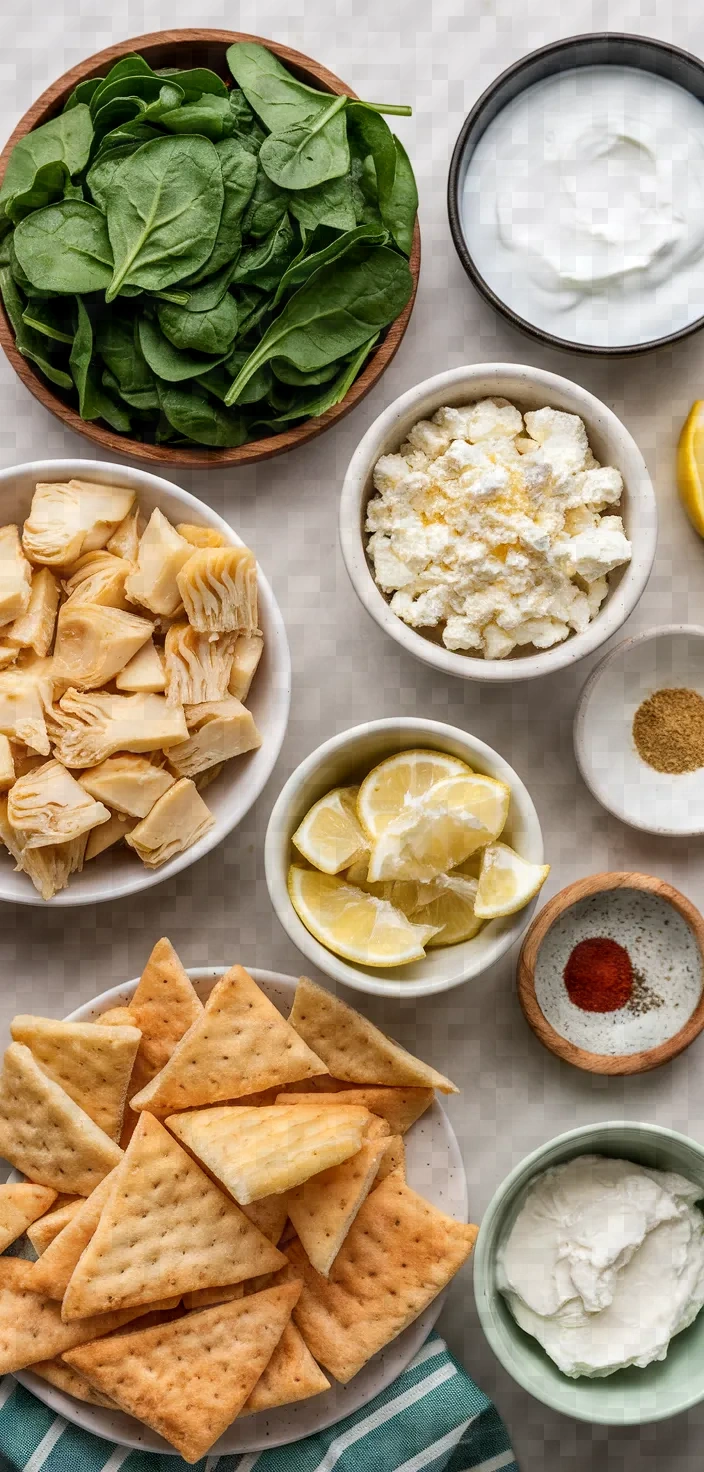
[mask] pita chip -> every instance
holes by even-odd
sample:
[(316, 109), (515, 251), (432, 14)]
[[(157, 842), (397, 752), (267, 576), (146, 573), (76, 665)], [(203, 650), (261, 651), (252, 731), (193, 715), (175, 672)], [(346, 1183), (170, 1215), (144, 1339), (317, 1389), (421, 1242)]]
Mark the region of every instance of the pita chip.
[(69, 1096), (59, 1084), (45, 1074), (26, 1045), (13, 1042), (5, 1052), (0, 1088), (0, 1154), (33, 1182), (67, 1193), (87, 1196), (123, 1156), (120, 1149)]
[(114, 1401), (95, 1390), (84, 1377), (74, 1370), (59, 1357), (32, 1364), (31, 1373), (38, 1376), (54, 1387), (78, 1400), (114, 1411), (119, 1409)]
[(166, 1438), (190, 1465), (203, 1458), (246, 1403), (284, 1331), (301, 1286), (293, 1282), (186, 1316), (163, 1325), (88, 1344), (67, 1354), (66, 1361), (102, 1393), (114, 1399), (120, 1407)]
[(56, 1208), (38, 1220), (28, 1228), (27, 1235), (38, 1256), (42, 1255), (45, 1250), (78, 1211), (86, 1198), (78, 1197), (58, 1196)]
[(0, 1253), (4, 1253), (7, 1247), (19, 1237), (39, 1218), (46, 1214), (56, 1200), (57, 1195), (56, 1191), (47, 1187), (25, 1183), (0, 1185)]
[(72, 1324), (62, 1322), (60, 1305), (47, 1297), (34, 1292), (32, 1286), (32, 1270), (35, 1264), (14, 1258), (5, 1258), (0, 1263), (0, 1374), (11, 1373), (43, 1360), (55, 1358), (75, 1346), (109, 1333), (140, 1314), (143, 1310), (133, 1308), (122, 1312), (112, 1312), (89, 1317)]
[(395, 1043), (352, 1007), (304, 976), (299, 982), (289, 1020), (294, 1029), (323, 1060), (325, 1068), (332, 1076), (353, 1083), (437, 1089), (444, 1093), (457, 1093), (458, 1089), (453, 1083)]
[(203, 1007), (174, 948), (168, 939), (162, 937), (154, 947), (128, 1008), (136, 1026), (142, 1032), (141, 1061), (150, 1071), (151, 1078), (164, 1067), (177, 1044), (189, 1029), (203, 1015)]
[(229, 1302), (241, 1298), (244, 1294), (244, 1283), (240, 1282), (229, 1286), (207, 1288), (186, 1293), (182, 1297), (183, 1308), (187, 1311), (191, 1311), (216, 1305), (225, 1302)]
[(300, 1333), (293, 1323), (289, 1321), (268, 1363), (245, 1404), (239, 1414), (244, 1416), (290, 1404), (312, 1397), (330, 1388), (330, 1383), (311, 1355)]
[(134, 1061), (140, 1042), (140, 1032), (134, 1027), (105, 1027), (92, 1023), (66, 1022), (31, 1016), (16, 1016), (10, 1026), (13, 1039), (29, 1048), (42, 1071), (59, 1084), (74, 1102), (113, 1140), (119, 1141), (128, 1088)]
[(95, 1233), (82, 1255), (66, 1290), (61, 1311), (67, 1322), (93, 1313), (152, 1302), (165, 1296), (236, 1282), (282, 1266), (283, 1256), (208, 1177), (154, 1117), (143, 1114), (111, 1187)]
[(285, 1020), (243, 968), (236, 965), (217, 982), (206, 1004), (204, 1012), (178, 1044), (162, 1071), (131, 1102), (132, 1109), (148, 1109), (164, 1113), (235, 1098), (323, 1072), (324, 1065)]
[(241, 1207), (245, 1214), (276, 1247), (283, 1231), (287, 1216), (287, 1193), (283, 1192), (269, 1195)]
[(63, 1299), (66, 1289), (81, 1256), (96, 1230), (102, 1211), (111, 1191), (115, 1175), (116, 1167), (95, 1189), (88, 1198), (82, 1201), (79, 1209), (34, 1265), (34, 1290), (59, 1301)]
[(471, 1252), (478, 1228), (452, 1220), (415, 1193), (393, 1172), (364, 1201), (326, 1279), (316, 1272), (297, 1239), (285, 1248), (295, 1277), (302, 1277), (305, 1284), (293, 1315), (313, 1357), (345, 1385), (370, 1358), (410, 1325), (445, 1287)]
[(359, 1151), (371, 1117), (365, 1109), (342, 1108), (338, 1111), (311, 1104), (306, 1108), (277, 1105), (249, 1109), (236, 1106), (222, 1106), (171, 1116), (166, 1121), (168, 1127), (224, 1186), (239, 1205), (247, 1205), (271, 1194), (284, 1192), (320, 1171), (338, 1163)]
[[(434, 1100), (434, 1090), (430, 1088), (360, 1087), (323, 1093), (320, 1103), (327, 1102), (339, 1105), (348, 1104), (367, 1107), (370, 1112), (387, 1120), (393, 1134), (405, 1134), (412, 1124), (424, 1113)], [(310, 1094), (283, 1091), (277, 1098), (277, 1102), (288, 1104), (301, 1102), (310, 1103)]]
[(401, 1179), (406, 1180), (405, 1159), (405, 1150), (402, 1136), (395, 1135), (386, 1141), (385, 1149), (380, 1161), (375, 1180), (372, 1187), (374, 1189), (393, 1171), (398, 1171)]
[(364, 1144), (358, 1153), (341, 1164), (322, 1172), (288, 1193), (288, 1215), (311, 1264), (323, 1277), (327, 1276), (357, 1214), (374, 1183), (381, 1160), (387, 1148), (387, 1141), (383, 1139)]

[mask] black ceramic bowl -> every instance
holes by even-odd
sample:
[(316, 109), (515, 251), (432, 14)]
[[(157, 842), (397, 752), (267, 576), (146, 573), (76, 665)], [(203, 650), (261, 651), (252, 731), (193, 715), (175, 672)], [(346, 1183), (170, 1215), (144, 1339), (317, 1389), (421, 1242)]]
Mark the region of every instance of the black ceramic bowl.
[(481, 96), (464, 122), (454, 149), (448, 178), (448, 210), (450, 227), (454, 244), (465, 271), (484, 298), (513, 325), (540, 342), (576, 353), (599, 357), (624, 357), (643, 353), (680, 341), (704, 327), (704, 315), (672, 333), (650, 341), (612, 347), (588, 345), (561, 338), (524, 319), (496, 294), (477, 268), (466, 241), (461, 220), (461, 202), (468, 165), (480, 138), (497, 115), (521, 93), (536, 83), (558, 73), (582, 67), (608, 64), (631, 67), (657, 74), (675, 83), (704, 103), (704, 63), (689, 53), (659, 40), (619, 33), (603, 32), (574, 37), (553, 43), (529, 54), (502, 73)]

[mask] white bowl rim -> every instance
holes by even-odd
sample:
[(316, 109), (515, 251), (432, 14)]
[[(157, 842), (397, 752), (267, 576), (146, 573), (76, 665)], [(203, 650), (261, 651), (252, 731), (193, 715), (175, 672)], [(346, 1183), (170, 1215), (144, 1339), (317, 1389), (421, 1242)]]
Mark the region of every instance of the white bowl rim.
[(674, 623), (649, 628), (624, 639), (607, 653), (594, 668), (584, 684), (577, 703), (573, 725), (573, 735), (575, 758), (581, 775), (587, 787), (601, 807), (626, 825), (637, 830), (665, 837), (685, 838), (704, 835), (704, 825), (685, 830), (639, 821), (635, 815), (628, 814), (624, 808), (618, 808), (607, 803), (604, 796), (595, 783), (585, 736), (586, 714), (596, 686), (605, 670), (613, 663), (639, 645), (655, 641), (661, 637), (676, 636), (694, 637), (704, 640), (704, 625)]
[[(525, 784), (507, 760), (481, 739), (449, 724), (418, 717), (387, 717), (355, 726), (335, 735), (311, 752), (290, 775), (275, 803), (266, 830), (264, 850), (265, 876), (272, 905), (281, 925), (298, 949), (328, 977), (361, 992), (403, 1000), (440, 994), (474, 979), (496, 964), (518, 939), (528, 924), (535, 908), (537, 897), (511, 918), (514, 923), (497, 936), (488, 954), (466, 969), (462, 976), (443, 980), (383, 980), (383, 974), (373, 975), (334, 955), (310, 934), (294, 910), (286, 885), (287, 864), (279, 865), (283, 845), (278, 835), (292, 798), (326, 758), (362, 738), (387, 731), (397, 732), (401, 738), (431, 734), (471, 746), (480, 759), (484, 756), (500, 771), (510, 787), (512, 796), (539, 855), (534, 862), (542, 863), (544, 854), (542, 831), (536, 808)], [(288, 856), (289, 839), (284, 845)]]
[[(487, 683), (510, 683), (540, 677), (569, 666), (601, 646), (630, 616), (645, 590), (653, 564), (657, 541), (657, 504), (650, 475), (636, 441), (615, 413), (600, 399), (570, 379), (526, 364), (505, 362), (463, 365), (423, 380), (391, 403), (369, 427), (351, 458), (343, 483), (339, 512), (339, 533), (343, 559), (354, 590), (364, 607), (380, 627), (420, 661), (455, 677)], [(470, 395), (474, 381), (522, 376), (549, 392), (568, 393), (588, 416), (602, 416), (613, 434), (620, 437), (628, 454), (638, 458), (640, 478), (638, 488), (628, 487), (635, 501), (648, 509), (648, 516), (635, 519), (629, 534), (635, 552), (618, 585), (619, 601), (614, 603), (609, 617), (610, 592), (599, 613), (583, 633), (574, 633), (554, 648), (513, 660), (481, 659), (444, 649), (410, 627), (395, 615), (372, 577), (360, 529), (360, 504), (372, 460), (379, 452), (378, 441), (392, 431), (397, 420), (423, 398), (466, 383)]]
[[(230, 826), (219, 834), (217, 824), (196, 844), (154, 872), (144, 866), (143, 871), (112, 882), (104, 893), (83, 895), (69, 886), (48, 902), (44, 901), (28, 880), (26, 893), (7, 895), (0, 874), (0, 903), (31, 905), (47, 911), (60, 908), (73, 908), (115, 901), (145, 890), (172, 878), (213, 850), (241, 823), (262, 792), (278, 759), (287, 730), (291, 696), (291, 658), (284, 621), (273, 591), (257, 560), (259, 588), (273, 634), (269, 640), (275, 647), (281, 682), (276, 714), (267, 744), (268, 756), (248, 791), (246, 805)], [(72, 467), (62, 473), (78, 478), (84, 471), (104, 478), (114, 474), (121, 485), (148, 486), (156, 496), (160, 491), (175, 496), (184, 506), (224, 535), (229, 543), (242, 544), (242, 539), (230, 524), (210, 506), (176, 484), (139, 467), (83, 457), (60, 456), (22, 463), (0, 470), (0, 492), (20, 474), (34, 476), (39, 480), (62, 474), (60, 467)]]
[[(508, 1375), (534, 1398), (554, 1410), (578, 1420), (616, 1426), (642, 1424), (668, 1419), (701, 1402), (702, 1394), (687, 1397), (673, 1408), (638, 1416), (638, 1420), (595, 1421), (594, 1417), (571, 1407), (567, 1409), (561, 1399), (548, 1390), (538, 1395), (532, 1380), (513, 1365), (507, 1364), (494, 1328), (488, 1287), (494, 1268), (485, 1245), (489, 1232), (508, 1197), (523, 1178), (528, 1182), (537, 1172), (548, 1150), (593, 1138), (595, 1132), (627, 1130), (642, 1134), (643, 1139), (671, 1141), (691, 1147), (704, 1158), (704, 1146), (695, 1139), (669, 1127), (643, 1121), (621, 1118), (584, 1124), (553, 1137), (533, 1150), (515, 1165), (494, 1192), (483, 1215), (474, 1249), (472, 1270), (475, 1301), (482, 1330), (493, 1352)], [(567, 1384), (580, 1384), (565, 1377)]]

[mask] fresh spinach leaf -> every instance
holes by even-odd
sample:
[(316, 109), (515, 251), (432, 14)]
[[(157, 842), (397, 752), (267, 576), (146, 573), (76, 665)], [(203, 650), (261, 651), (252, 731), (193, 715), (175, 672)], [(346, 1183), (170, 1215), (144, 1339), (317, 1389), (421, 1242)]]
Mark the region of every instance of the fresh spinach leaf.
[(345, 397), (358, 375), (380, 334), (376, 333), (361, 345), (329, 386), (322, 389), (319, 393), (301, 397), (298, 402), (289, 409), (276, 417), (267, 421), (269, 427), (275, 428), (300, 418), (315, 418), (327, 412)]
[[(267, 397), (271, 390), (274, 380), (269, 363), (262, 366), (249, 380), (243, 391), (239, 404), (246, 405), (259, 402)], [(213, 371), (227, 375), (224, 392), (217, 395), (224, 401), (233, 376), (239, 372), (248, 356), (248, 352), (235, 350), (226, 360), (222, 367)]]
[(270, 180), (259, 164), (252, 196), (242, 222), (243, 235), (250, 235), (257, 239), (268, 235), (286, 214), (289, 202), (289, 196)]
[(75, 324), (63, 303), (35, 300), (27, 304), (22, 313), (23, 321), (27, 327), (56, 342), (72, 345), (75, 331)]
[(307, 121), (326, 109), (331, 95), (309, 87), (295, 78), (267, 48), (251, 41), (232, 44), (226, 54), (229, 68), (251, 107), (271, 132), (279, 132)]
[(93, 135), (93, 127), (89, 108), (84, 104), (78, 104), (68, 113), (62, 114), (26, 135), (15, 146), (10, 156), (0, 190), (0, 209), (6, 209), (11, 200), (31, 189), (38, 170), (48, 164), (63, 163), (70, 177), (79, 173), (88, 162)]
[(385, 230), (380, 230), (373, 226), (360, 226), (338, 236), (326, 246), (320, 250), (307, 255), (301, 253), (291, 264), (281, 277), (274, 298), (275, 306), (287, 292), (297, 289), (319, 268), (343, 256), (356, 245), (365, 242), (369, 245), (385, 245), (389, 237)]
[(235, 289), (234, 295), (238, 305), (239, 321), (239, 339), (245, 338), (257, 328), (272, 306), (273, 299), (269, 294), (259, 291), (255, 288), (246, 286)]
[(239, 258), (233, 279), (234, 284), (255, 285), (261, 289), (268, 290), (275, 288), (283, 271), (296, 254), (296, 240), (288, 215), (284, 215), (283, 219), (260, 244), (243, 250)]
[(189, 103), (197, 100), (204, 94), (209, 94), (228, 97), (228, 90), (224, 81), (215, 73), (211, 70), (206, 68), (195, 68), (184, 70), (164, 68), (158, 70), (156, 74), (161, 77), (166, 77), (172, 83), (180, 87), (184, 93), (185, 101)]
[[(368, 200), (375, 192), (382, 221), (399, 247), (406, 255), (410, 254), (418, 200), (414, 175), (406, 153), (399, 141), (391, 132), (385, 120), (364, 104), (352, 103), (348, 110), (350, 131), (362, 155), (368, 154), (367, 167), (363, 170), (360, 181)], [(369, 159), (372, 164), (373, 186), (369, 187)]]
[(101, 105), (105, 92), (112, 87), (117, 80), (139, 75), (150, 77), (155, 75), (147, 61), (137, 53), (127, 55), (116, 62), (92, 94), (91, 101), (93, 112)]
[(129, 316), (103, 310), (96, 314), (94, 333), (96, 350), (119, 385), (120, 394), (127, 399), (128, 395), (136, 395), (149, 392), (154, 386), (154, 378), (141, 350), (137, 329), (137, 321)]
[(64, 114), (76, 107), (80, 103), (89, 104), (93, 96), (104, 80), (103, 78), (91, 78), (78, 83), (76, 87), (70, 95), (63, 109)]
[(130, 432), (130, 416), (103, 391), (94, 361), (94, 345), (92, 324), (89, 313), (81, 297), (76, 296), (77, 326), (69, 361), (74, 383), (79, 396), (79, 411), (82, 418), (87, 421), (102, 418), (114, 429), (120, 432)]
[(218, 448), (238, 447), (247, 440), (247, 425), (242, 413), (231, 414), (212, 403), (205, 392), (196, 387), (186, 391), (159, 384), (159, 396), (162, 411), (172, 428), (196, 443)]
[(70, 178), (65, 163), (61, 162), (43, 164), (37, 169), (32, 183), (27, 190), (16, 194), (7, 202), (6, 208), (7, 214), (12, 223), (17, 224), (30, 213), (64, 197), (66, 188), (70, 185)]
[(69, 374), (52, 362), (49, 356), (50, 349), (42, 336), (26, 325), (23, 320), (23, 308), (22, 299), (9, 267), (0, 267), (0, 291), (6, 312), (14, 332), (16, 346), (21, 355), (35, 364), (49, 381), (63, 389), (73, 389), (73, 381)]
[(93, 164), (87, 173), (86, 182), (94, 203), (105, 214), (107, 202), (111, 192), (116, 172), (124, 159), (131, 155), (140, 145), (139, 141), (135, 141), (100, 155)]
[(160, 409), (160, 403), (156, 386), (140, 391), (133, 392), (123, 390), (114, 374), (109, 369), (105, 368), (102, 373), (101, 380), (103, 386), (108, 390), (112, 397), (122, 398), (129, 407), (143, 413)]
[(418, 193), (413, 169), (407, 154), (399, 139), (394, 134), (394, 141), (396, 152), (396, 168), (393, 188), (386, 209), (385, 221), (398, 247), (405, 255), (410, 256), (418, 206)]
[(148, 143), (122, 162), (115, 178), (107, 210), (107, 225), (115, 263), (114, 275), (106, 293), (106, 301), (111, 301), (125, 282), (149, 289), (162, 289), (200, 268), (212, 253), (222, 211), (224, 191), (219, 158), (210, 140), (199, 137), (163, 137)]
[(346, 120), (343, 113), (348, 101), (345, 96), (335, 97), (328, 107), (307, 123), (295, 125), (281, 132), (272, 133), (262, 144), (259, 156), (263, 168), (270, 179), (283, 189), (296, 190), (315, 188), (330, 179), (345, 175), (349, 169), (350, 161)]
[(15, 230), (14, 245), (18, 261), (32, 284), (48, 292), (78, 294), (102, 290), (109, 284), (112, 276), (112, 255), (104, 216), (95, 206), (75, 200), (66, 200), (37, 211), (23, 220)]
[(184, 304), (188, 311), (196, 313), (210, 310), (219, 304), (231, 284), (237, 264), (237, 254), (234, 259), (211, 276), (209, 276), (200, 283), (192, 287), (186, 282), (182, 283), (188, 290), (187, 298)]
[(105, 108), (120, 100), (140, 100), (148, 104), (157, 100), (163, 91), (173, 99), (171, 106), (177, 106), (184, 96), (183, 90), (170, 77), (168, 81), (150, 72), (125, 74), (111, 81), (107, 79), (103, 86), (94, 94), (90, 104), (91, 112), (97, 130), (99, 119)]
[(242, 217), (251, 197), (257, 174), (256, 159), (244, 150), (236, 139), (232, 138), (221, 141), (215, 145), (222, 172), (224, 199), (218, 230), (211, 254), (205, 264), (185, 283), (195, 285), (237, 259), (240, 253), (242, 238), (240, 225)]
[(103, 137), (94, 151), (94, 156), (98, 161), (116, 149), (129, 145), (133, 152), (144, 143), (152, 141), (163, 136), (155, 127), (145, 123), (140, 113), (136, 118), (117, 127)]
[(171, 111), (163, 113), (159, 120), (162, 127), (175, 134), (198, 134), (206, 137), (215, 142), (221, 140), (226, 134), (231, 125), (231, 114), (227, 98), (205, 93), (199, 100), (176, 107)]
[(270, 363), (274, 374), (279, 381), (290, 386), (301, 387), (308, 387), (323, 384), (332, 380), (340, 371), (339, 362), (335, 361), (318, 369), (307, 372), (303, 372), (283, 358), (273, 358)]
[(226, 293), (218, 305), (208, 311), (196, 313), (180, 307), (164, 304), (158, 308), (158, 321), (163, 332), (174, 346), (186, 352), (196, 351), (211, 354), (219, 354), (228, 350), (236, 338), (238, 323), (237, 303), (230, 294)]
[(141, 316), (138, 326), (140, 347), (151, 370), (157, 377), (171, 383), (183, 382), (206, 372), (226, 357), (227, 353), (223, 352), (214, 358), (176, 348), (164, 334), (157, 322), (146, 316)]
[(341, 231), (352, 230), (358, 222), (354, 206), (350, 176), (346, 175), (326, 182), (310, 190), (297, 191), (289, 196), (289, 209), (301, 226), (310, 231), (314, 230), (319, 226), (325, 226)]

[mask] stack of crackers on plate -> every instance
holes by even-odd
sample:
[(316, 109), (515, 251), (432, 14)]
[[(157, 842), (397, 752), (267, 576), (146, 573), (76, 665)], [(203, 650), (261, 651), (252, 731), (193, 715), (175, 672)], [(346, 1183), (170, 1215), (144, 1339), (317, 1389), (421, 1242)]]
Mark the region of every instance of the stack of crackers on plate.
[(166, 1438), (189, 1463), (202, 1458), (235, 1418), (301, 1401), (347, 1381), (423, 1312), (470, 1254), (478, 1229), (446, 1216), (408, 1187), (405, 1179), (403, 1134), (433, 1102), (435, 1090), (457, 1092), (453, 1084), (387, 1038), (358, 1013), (310, 981), (300, 981), (288, 1022), (240, 965), (221, 977), (203, 1006), (168, 940), (157, 944), (129, 1005), (102, 1014), (95, 1023), (75, 1023), (25, 1016), (15, 1018), (0, 1081), (0, 1151), (25, 1177), (27, 1183), (0, 1187), (0, 1251), (26, 1230), (39, 1260), (0, 1259), (0, 1373), (27, 1368), (82, 1401), (131, 1414)]

